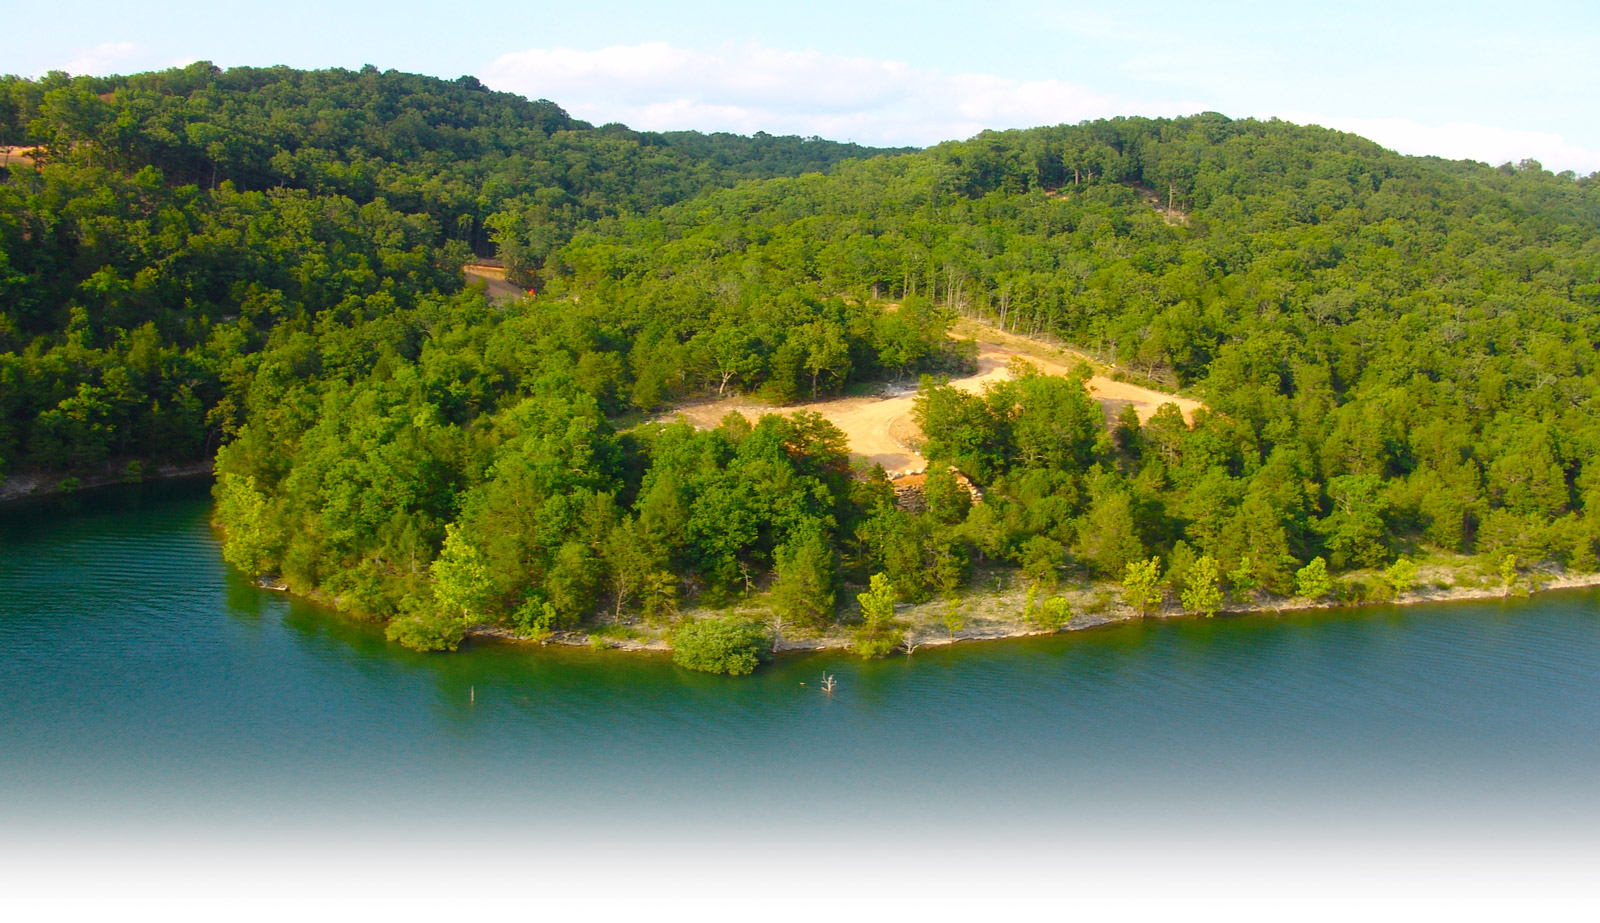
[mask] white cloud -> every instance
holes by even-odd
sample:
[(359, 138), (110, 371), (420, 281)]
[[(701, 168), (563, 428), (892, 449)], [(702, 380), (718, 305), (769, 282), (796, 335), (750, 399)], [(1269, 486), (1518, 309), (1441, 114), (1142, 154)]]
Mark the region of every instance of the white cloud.
[[(892, 60), (779, 49), (757, 44), (730, 44), (706, 51), (651, 42), (591, 50), (537, 48), (502, 55), (488, 68), (486, 79), (492, 86), (558, 102), (576, 116), (598, 123), (617, 121), (645, 130), (689, 129), (812, 135), (884, 145), (923, 145), (967, 137), (985, 129), (1023, 128), (1118, 115), (1174, 115), (1228, 107), (1212, 102), (1138, 99), (1055, 79), (1024, 81), (986, 73), (949, 73)], [(1432, 125), (1405, 118), (1329, 118), (1298, 111), (1278, 111), (1280, 118), (1358, 133), (1403, 153), (1481, 160), (1492, 164), (1534, 158), (1553, 170), (1572, 169), (1585, 174), (1600, 169), (1600, 150), (1579, 147), (1554, 134), (1460, 122)], [(1084, 26), (1095, 32), (1112, 28), (1107, 22), (1094, 21)], [(1207, 98), (1232, 95), (1215, 88), (1201, 91)]]
[(778, 49), (752, 44), (727, 45), (711, 52), (652, 42), (587, 51), (568, 49), (534, 49), (502, 55), (488, 70), (486, 81), (496, 87), (556, 101), (578, 117), (597, 122), (620, 121), (642, 130), (693, 129), (812, 135), (890, 145), (925, 145), (972, 135), (984, 129), (1028, 127), (1124, 114), (1170, 115), (1204, 108), (1194, 104), (1137, 101), (1106, 94), (1060, 80), (1019, 81), (989, 74), (946, 74), (897, 61)]
[(141, 55), (143, 49), (131, 42), (107, 42), (83, 52), (65, 64), (61, 69), (72, 75), (104, 76), (120, 70), (124, 72), (135, 68), (123, 66), (135, 62)]
[(1553, 171), (1572, 170), (1583, 176), (1600, 170), (1600, 150), (1573, 145), (1558, 135), (1543, 132), (1515, 130), (1464, 122), (1431, 125), (1404, 118), (1325, 118), (1302, 112), (1283, 112), (1279, 117), (1302, 124), (1316, 124), (1361, 135), (1403, 154), (1433, 155), (1450, 159), (1469, 159), (1496, 165), (1532, 158)]

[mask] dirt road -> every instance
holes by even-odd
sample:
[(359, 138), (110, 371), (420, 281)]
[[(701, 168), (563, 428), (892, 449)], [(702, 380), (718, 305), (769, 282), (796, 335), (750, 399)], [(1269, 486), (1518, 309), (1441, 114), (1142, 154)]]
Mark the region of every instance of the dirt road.
[[(922, 437), (911, 414), (916, 390), (910, 384), (873, 397), (847, 398), (776, 408), (738, 397), (683, 406), (659, 418), (668, 422), (681, 416), (699, 428), (712, 428), (732, 411), (753, 420), (766, 413), (815, 412), (830, 420), (847, 435), (852, 454), (883, 466), (891, 478), (922, 471), (927, 463), (915, 449)], [(1013, 358), (1023, 357), (1048, 375), (1067, 375), (1077, 363), (1078, 357), (1030, 340), (964, 321), (955, 333), (975, 339), (979, 348), (977, 373), (951, 381), (952, 386), (978, 394), (986, 384), (1010, 379), (1009, 364)], [(1194, 411), (1204, 406), (1199, 402), (1097, 375), (1088, 380), (1091, 395), (1101, 404), (1109, 424), (1126, 405), (1133, 405), (1142, 421), (1147, 421), (1164, 402), (1176, 404), (1187, 422), (1192, 422)]]
[(469, 284), (482, 283), (485, 287), (487, 296), (491, 302), (498, 303), (526, 296), (523, 290), (506, 281), (506, 273), (504, 268), (482, 264), (469, 264), (462, 268)]
[(16, 146), (0, 146), (0, 166), (10, 167), (15, 166), (34, 166), (33, 156), (37, 148)]

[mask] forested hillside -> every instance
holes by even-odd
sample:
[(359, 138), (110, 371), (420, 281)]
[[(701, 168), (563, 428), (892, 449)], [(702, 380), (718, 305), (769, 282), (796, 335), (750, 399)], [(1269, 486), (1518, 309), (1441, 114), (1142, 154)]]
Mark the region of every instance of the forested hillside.
[[(656, 302), (705, 285), (699, 279), (760, 280), (791, 292), (848, 292), (861, 299), (918, 297), (1013, 330), (1057, 336), (1136, 373), (1191, 389), (1211, 406), (1190, 431), (1173, 412), (1140, 429), (1131, 419), (1092, 451), (1084, 435), (1045, 449), (1033, 444), (1028, 393), (998, 392), (987, 403), (948, 390), (928, 389), (921, 414), (931, 453), (997, 489), (997, 499), (956, 530), (969, 553), (1020, 558), (1026, 545), (1114, 578), (1152, 551), (1162, 553), (1175, 588), (1198, 555), (1229, 569), (1250, 558), (1245, 580), (1289, 594), (1297, 567), (1319, 555), (1336, 569), (1379, 566), (1420, 545), (1593, 567), (1598, 523), (1582, 514), (1600, 495), (1600, 427), (1594, 345), (1600, 333), (1600, 182), (1524, 165), (1498, 167), (1401, 157), (1354, 136), (1282, 123), (1236, 122), (1210, 114), (1172, 122), (1125, 120), (984, 136), (917, 155), (848, 165), (832, 176), (773, 181), (706, 196), (604, 233), (580, 234), (559, 258), (574, 290), (640, 291)], [(914, 595), (918, 566), (907, 562), (896, 577)]]
[(0, 143), (37, 146), (38, 169), (14, 168), (0, 187), (0, 475), (31, 469), (91, 469), (114, 457), (179, 460), (209, 455), (233, 426), (255, 358), (273, 332), (338, 326), (453, 296), (461, 290), (460, 266), (475, 256), (501, 256), (513, 277), (531, 283), (546, 254), (597, 220), (649, 210), (719, 184), (828, 168), (841, 159), (875, 153), (856, 146), (789, 137), (637, 133), (620, 126), (596, 128), (570, 118), (555, 104), (487, 91), (471, 77), (451, 82), (398, 73), (243, 68), (221, 71), (203, 62), (181, 70), (114, 78), (0, 78)]
[[(473, 622), (501, 622), (532, 633), (609, 617), (671, 622), (680, 608), (758, 598), (798, 632), (831, 622), (839, 589), (882, 572), (878, 598), (957, 597), (977, 568), (1017, 567), (1044, 592), (1064, 579), (1150, 580), (1186, 601), (1327, 590), (1309, 578), (1441, 551), (1594, 569), (1600, 541), (1600, 377), (1600, 179), (1398, 156), (1352, 135), (1276, 122), (1124, 119), (992, 135), (897, 156), (802, 139), (637, 133), (573, 122), (558, 108), (455, 83), (377, 72), (218, 71), (203, 67), (107, 81), (7, 81), (0, 132), (49, 142), (41, 168), (12, 170), (0, 193), (0, 470), (85, 469), (123, 458), (218, 456), (218, 514), (230, 562), (391, 622), (391, 635), (416, 647), (453, 647)], [(926, 374), (917, 409), (931, 465), (925, 513), (900, 510), (882, 473), (852, 470), (841, 433), (817, 417), (732, 419), (714, 431), (640, 423), (637, 414), (695, 396), (744, 392), (775, 404)], [(1129, 414), (1108, 430), (1079, 378), (1026, 375), (973, 396), (939, 384), (969, 359), (946, 333), (962, 314), (1019, 333), (1054, 336), (1123, 371), (1203, 398), (1192, 427), (1172, 408), (1144, 425)], [(498, 307), (460, 286), (459, 265), (472, 254), (499, 256), (538, 296)], [(946, 464), (973, 478), (986, 500), (974, 505)]]

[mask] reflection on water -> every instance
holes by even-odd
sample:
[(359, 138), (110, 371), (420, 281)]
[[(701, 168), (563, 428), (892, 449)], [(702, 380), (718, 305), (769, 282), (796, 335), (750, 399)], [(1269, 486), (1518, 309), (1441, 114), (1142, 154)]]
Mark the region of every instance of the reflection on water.
[[(452, 656), (415, 654), (385, 642), (381, 629), (247, 584), (222, 566), (207, 522), (207, 484), (181, 481), (91, 494), (0, 511), (0, 775), (12, 806), (220, 804), (266, 816), (285, 810), (479, 809), (503, 816), (592, 818), (626, 812), (710, 812), (745, 818), (821, 817), (894, 824), (935, 803), (943, 819), (1004, 816), (1021, 825), (1144, 811), (1228, 812), (1245, 803), (1294, 814), (1378, 816), (1395, 810), (1545, 812), (1567, 824), (1593, 818), (1600, 751), (1600, 595), (1582, 591), (1519, 601), (1133, 624), (1044, 639), (938, 648), (867, 663), (835, 653), (789, 656), (743, 680), (686, 673), (663, 656), (480, 643)], [(816, 687), (823, 671), (835, 673), (840, 689), (830, 697)]]

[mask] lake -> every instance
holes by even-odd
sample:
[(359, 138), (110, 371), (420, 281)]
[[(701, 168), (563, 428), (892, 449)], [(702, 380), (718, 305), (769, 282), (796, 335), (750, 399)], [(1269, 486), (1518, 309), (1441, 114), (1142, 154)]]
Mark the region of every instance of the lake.
[[(1600, 809), (1600, 593), (1577, 590), (1518, 600), (1125, 624), (1055, 637), (951, 646), (866, 663), (841, 652), (787, 656), (743, 679), (681, 671), (664, 655), (476, 643), (453, 655), (416, 654), (384, 641), (381, 628), (251, 585), (224, 567), (208, 524), (209, 484), (184, 480), (118, 488), (0, 509), (0, 827), (6, 853), (81, 855), (87, 844), (192, 843), (195, 836), (294, 843), (317, 831), (367, 843), (455, 844), (485, 862), (481, 843), (511, 844), (581, 865), (555, 839), (619, 858), (674, 843), (720, 850), (725, 861), (755, 860), (730, 843), (743, 838), (791, 857), (884, 850), (904, 880), (937, 880), (963, 850), (1024, 864), (1072, 854), (1131, 875), (1122, 858), (1204, 848), (1273, 859), (1264, 842), (1406, 844), (1403, 856), (1418, 848), (1535, 850), (1594, 862)], [(1557, 877), (1541, 893), (1592, 898), (1594, 885)], [(1223, 881), (1238, 866), (1200, 857), (1198, 881)], [(838, 678), (832, 696), (817, 688), (823, 672)]]

